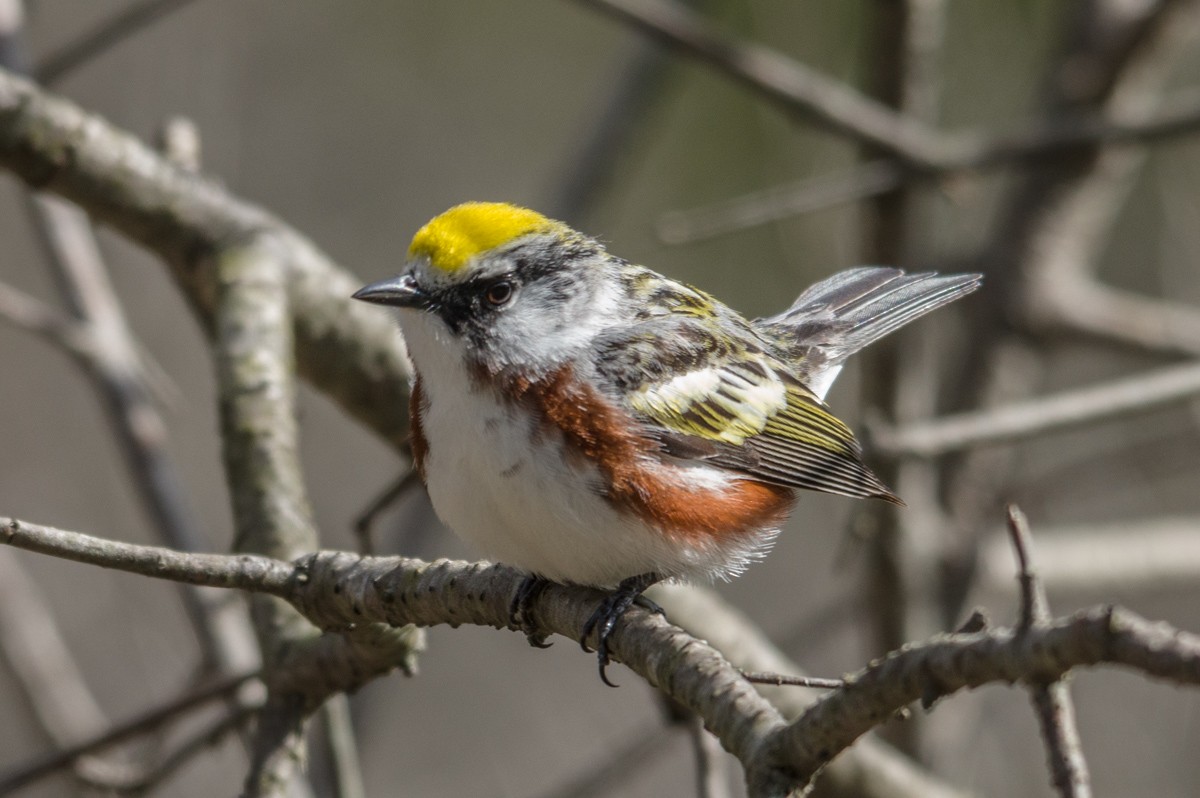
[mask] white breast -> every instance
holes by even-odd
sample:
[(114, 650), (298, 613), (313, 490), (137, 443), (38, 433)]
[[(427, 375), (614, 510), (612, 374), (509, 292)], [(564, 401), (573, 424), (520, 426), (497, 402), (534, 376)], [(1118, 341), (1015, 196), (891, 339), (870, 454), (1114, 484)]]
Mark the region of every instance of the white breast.
[[(733, 576), (768, 547), (772, 536), (769, 531), (755, 539), (735, 541), (671, 540), (629, 512), (616, 510), (603, 495), (603, 480), (597, 469), (579, 457), (565, 457), (562, 438), (524, 410), (501, 402), (490, 390), (473, 385), (447, 331), (414, 312), (400, 312), (401, 326), (428, 400), (422, 426), (430, 448), (424, 465), (429, 493), (439, 517), (485, 557), (519, 567), (555, 581), (610, 587), (630, 576), (651, 572), (673, 577), (709, 579)], [(681, 478), (722, 485), (734, 477), (716, 468), (681, 468)]]

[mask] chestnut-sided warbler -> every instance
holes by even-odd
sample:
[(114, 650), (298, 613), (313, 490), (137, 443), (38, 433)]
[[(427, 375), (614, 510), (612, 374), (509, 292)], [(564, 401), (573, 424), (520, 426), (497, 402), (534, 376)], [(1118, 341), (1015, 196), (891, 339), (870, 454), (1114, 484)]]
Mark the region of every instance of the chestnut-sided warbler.
[(363, 287), (354, 298), (394, 307), (416, 374), (410, 400), (413, 457), (440, 519), (485, 555), (533, 574), (514, 600), (514, 623), (545, 580), (615, 589), (588, 622), (582, 642), (597, 628), (602, 678), (612, 626), (647, 587), (662, 579), (729, 579), (766, 553), (791, 508), (795, 487), (848, 496), (900, 501), (863, 463), (853, 433), (824, 405), (823, 397), (849, 355), (916, 318), (977, 289), (979, 275), (907, 274), (897, 269), (869, 267), (843, 271), (807, 289), (785, 312), (750, 322), (708, 294), (611, 255), (600, 242), (533, 211), (504, 203), (465, 203), (436, 216), (415, 234), (401, 275)]

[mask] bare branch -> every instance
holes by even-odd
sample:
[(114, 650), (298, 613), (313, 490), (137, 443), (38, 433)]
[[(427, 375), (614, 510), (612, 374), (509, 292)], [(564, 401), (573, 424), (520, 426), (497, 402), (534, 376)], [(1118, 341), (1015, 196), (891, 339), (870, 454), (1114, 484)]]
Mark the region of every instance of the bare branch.
[[(407, 434), (407, 417), (397, 411), (407, 397), (409, 365), (398, 335), (388, 315), (348, 299), (361, 282), (330, 262), (311, 242), (262, 209), (237, 199), (215, 182), (182, 170), (131, 136), (5, 70), (0, 70), (0, 168), (6, 168), (34, 187), (57, 193), (87, 208), (89, 213), (162, 257), (211, 334), (213, 321), (216, 261), (210, 255), (239, 240), (250, 240), (267, 231), (275, 235), (287, 273), (285, 283), (291, 302), (298, 365), (302, 376), (339, 403), (345, 410), (398, 449), (403, 447)], [(65, 152), (73, 153), (68, 164), (59, 157)]]
[(322, 705), (323, 722), (321, 726), (321, 732), (327, 743), (335, 787), (334, 798), (366, 798), (354, 729), (349, 700), (345, 694), (339, 694), (332, 697)]
[(836, 689), (844, 686), (844, 680), (836, 679), (798, 675), (788, 675), (776, 673), (764, 672), (742, 671), (743, 677), (752, 683), (779, 686), (797, 686), (818, 689)]
[[(257, 677), (258, 673), (247, 673), (224, 679), (209, 685), (190, 689), (179, 696), (63, 750), (53, 752), (29, 764), (20, 766), (0, 775), (0, 796), (28, 785), (59, 770), (85, 755), (101, 751), (140, 735), (154, 732), (167, 723), (212, 701), (225, 698), (238, 692), (245, 685)], [(254, 706), (248, 705), (247, 709), (253, 710)]]
[(257, 705), (235, 706), (189, 735), (150, 767), (138, 770), (122, 777), (91, 781), (94, 787), (111, 792), (130, 794), (142, 794), (161, 784), (195, 757), (217, 744), (228, 735), (237, 731), (247, 724), (260, 710)]
[(1200, 356), (1200, 308), (1161, 298), (1148, 297), (1113, 288), (1087, 277), (1070, 277), (1046, 284), (1041, 311), (1033, 323), (1050, 332), (1062, 329), (1070, 333), (1083, 334), (1120, 344), (1142, 348), (1152, 352)]
[(672, 731), (677, 727), (671, 726), (664, 728), (656, 726), (643, 731), (630, 733), (628, 742), (613, 751), (594, 766), (556, 788), (542, 795), (541, 798), (591, 798), (611, 795), (616, 786), (624, 783), (646, 765), (658, 760), (673, 738)]
[[(1194, 588), (1200, 578), (1200, 517), (1169, 517), (1052, 527), (1041, 531), (1038, 543), (1039, 572), (1049, 588), (1056, 591), (1086, 591), (1094, 594), (1129, 589), (1158, 590), (1176, 588)], [(999, 534), (983, 544), (980, 569), (983, 587), (995, 591), (1009, 581), (1010, 559), (1008, 542)]]
[(85, 360), (94, 356), (95, 343), (86, 326), (69, 318), (55, 309), (6, 283), (0, 282), (0, 318), (17, 327), (36, 334), (62, 349), (76, 358)]
[[(318, 547), (317, 535), (300, 469), (292, 360), (293, 347), (281, 249), (267, 238), (220, 253), (216, 267), (218, 284), (215, 332), (224, 462), (237, 532), (234, 550), (288, 559)], [(255, 731), (245, 791), (249, 797), (286, 795), (290, 784), (304, 780), (304, 732), (306, 719), (315, 707), (307, 706), (303, 694), (285, 694), (272, 689)], [(318, 632), (286, 602), (269, 596), (253, 596), (250, 609), (268, 671), (277, 666), (287, 648), (316, 637)]]
[[(1054, 784), (1064, 798), (1091, 798), (1090, 778), (1076, 724), (1074, 707), (1067, 684), (1062, 677), (1041, 682), (1035, 681), (1030, 686), (1031, 699), (1040, 725)], [(1018, 563), (1018, 577), (1021, 588), (1021, 617), (1016, 631), (1019, 635), (1046, 628), (1051, 622), (1049, 605), (1044, 586), (1034, 570), (1031, 535), (1025, 514), (1016, 505), (1009, 505), (1007, 512), (1008, 529)]]
[(1193, 362), (1085, 388), (1071, 390), (1014, 404), (921, 422), (890, 430), (876, 426), (871, 430), (871, 441), (878, 451), (892, 456), (934, 457), (953, 451), (1016, 440), (1150, 411), (1200, 395), (1200, 363)]
[(1107, 663), (1129, 666), (1150, 676), (1181, 684), (1200, 684), (1200, 638), (1159, 623), (1151, 623), (1124, 609), (1103, 606), (1057, 620), (1043, 628), (1026, 633), (999, 627), (968, 635), (944, 635), (895, 651), (847, 679), (846, 688), (827, 694), (776, 739), (776, 761), (796, 767), (801, 774), (810, 772), (886, 716), (913, 701), (932, 695), (943, 696), (991, 682), (1042, 681), (1058, 679), (1072, 668)]
[(124, 9), (44, 59), (34, 68), (33, 73), (39, 83), (49, 86), (91, 61), (160, 19), (189, 4), (193, 0), (143, 0)]
[(1015, 505), (1010, 505), (1007, 509), (1007, 527), (1018, 565), (1018, 578), (1021, 589), (1020, 615), (1017, 630), (1026, 631), (1050, 621), (1049, 605), (1044, 587), (1035, 572), (1032, 559), (1032, 542), (1027, 520), (1023, 512)]
[(941, 144), (937, 133), (914, 120), (898, 115), (883, 105), (855, 92), (844, 84), (824, 76), (764, 46), (737, 40), (715, 31), (698, 15), (679, 3), (666, 0), (582, 0), (585, 4), (603, 11), (634, 27), (716, 67), (723, 73), (786, 110), (810, 118), (835, 131), (917, 166), (925, 166), (935, 161)]
[[(81, 738), (100, 732), (108, 726), (106, 715), (94, 696), (37, 583), (29, 577), (13, 552), (3, 552), (0, 556), (0, 657), (12, 676), (40, 728), (55, 746), (68, 747), (77, 744)], [(0, 786), (7, 780), (0, 776)]]
[(723, 766), (725, 755), (717, 738), (705, 729), (701, 719), (695, 715), (686, 720), (686, 727), (692, 744), (696, 773), (696, 798), (730, 798), (730, 791), (726, 776), (726, 770)]
[(132, 544), (89, 536), (0, 516), (0, 543), (22, 549), (87, 564), (184, 583), (284, 595), (287, 581), (293, 577), (292, 568), (286, 563), (266, 557), (194, 553), (182, 553), (161, 547)]
[[(1074, 668), (1105, 663), (1122, 665), (1176, 684), (1200, 685), (1200, 638), (1118, 608), (1100, 607), (1021, 633), (1014, 629), (992, 628), (972, 634), (944, 635), (893, 652), (846, 680), (845, 687), (828, 693), (792, 724), (784, 725), (778, 714), (717, 651), (654, 614), (633, 609), (615, 629), (612, 647), (621, 660), (683, 705), (705, 718), (706, 724), (745, 765), (754, 789), (777, 783), (793, 788), (808, 781), (820, 767), (878, 722), (917, 698), (946, 695), (989, 682), (1053, 681)], [(363, 558), (339, 552), (322, 552), (303, 557), (294, 567), (275, 560), (265, 569), (258, 557), (185, 554), (184, 559), (203, 559), (185, 574), (188, 581), (232, 584), (285, 597), (319, 627), (351, 634), (365, 624), (422, 625), (470, 623), (508, 629), (511, 597), (523, 581), (523, 574), (505, 566), (444, 561), (429, 563), (403, 558)], [(147, 548), (115, 543), (100, 544), (87, 536), (9, 522), (0, 528), (0, 542), (131, 570), (145, 569), (138, 556)], [(534, 602), (529, 620), (542, 631), (577, 638), (600, 596), (593, 590), (551, 584)], [(175, 578), (184, 574), (168, 567), (153, 575)], [(210, 559), (227, 559), (227, 569), (212, 569)], [(172, 553), (158, 549), (169, 563)]]
[(812, 177), (734, 197), (711, 205), (664, 213), (656, 224), (660, 239), (669, 244), (689, 243), (767, 223), (868, 199), (906, 185), (948, 180), (1007, 167), (1033, 168), (1045, 159), (1094, 145), (1148, 145), (1200, 133), (1200, 91), (1191, 90), (1165, 100), (1161, 107), (1143, 117), (1114, 119), (1098, 114), (1071, 116), (1027, 123), (1016, 133), (995, 135), (987, 132), (943, 133), (944, 146), (936, 161), (917, 170), (896, 160), (879, 159), (860, 164), (844, 171)]

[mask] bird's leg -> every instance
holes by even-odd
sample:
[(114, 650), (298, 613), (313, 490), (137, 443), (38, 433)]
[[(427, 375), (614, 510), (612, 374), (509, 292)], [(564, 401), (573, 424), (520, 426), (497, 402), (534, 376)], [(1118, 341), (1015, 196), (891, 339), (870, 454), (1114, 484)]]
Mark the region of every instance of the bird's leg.
[(662, 579), (661, 575), (653, 573), (646, 573), (622, 580), (616, 589), (608, 595), (585, 624), (580, 642), (583, 649), (588, 652), (587, 641), (593, 631), (597, 632), (597, 650), (600, 677), (604, 683), (611, 687), (617, 687), (606, 677), (606, 667), (611, 661), (608, 648), (608, 640), (616, 623), (634, 603), (638, 603), (653, 612), (663, 614), (662, 608), (642, 596), (643, 591)]
[(524, 579), (515, 594), (510, 604), (510, 620), (512, 624), (522, 630), (531, 646), (544, 649), (550, 647), (546, 635), (535, 630), (532, 625), (529, 618), (529, 610), (532, 603), (551, 582), (543, 578), (532, 574)]

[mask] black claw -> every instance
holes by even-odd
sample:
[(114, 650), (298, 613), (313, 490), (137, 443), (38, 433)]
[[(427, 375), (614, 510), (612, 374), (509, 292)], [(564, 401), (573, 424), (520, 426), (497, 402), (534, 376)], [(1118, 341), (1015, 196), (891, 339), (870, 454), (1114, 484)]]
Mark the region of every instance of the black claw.
[(619, 686), (607, 679), (606, 668), (611, 661), (608, 643), (609, 638), (617, 622), (634, 603), (658, 614), (664, 614), (661, 607), (641, 595), (644, 590), (661, 579), (658, 575), (650, 573), (624, 579), (615, 590), (607, 596), (585, 624), (580, 642), (583, 651), (589, 651), (587, 641), (595, 630), (597, 637), (597, 653), (600, 678), (607, 685), (611, 687)]
[(530, 606), (537, 597), (548, 585), (549, 581), (535, 575), (530, 575), (524, 579), (515, 594), (510, 604), (510, 623), (525, 633), (528, 642), (531, 646), (541, 649), (549, 648), (552, 644), (547, 642), (547, 636), (533, 628), (529, 615)]

